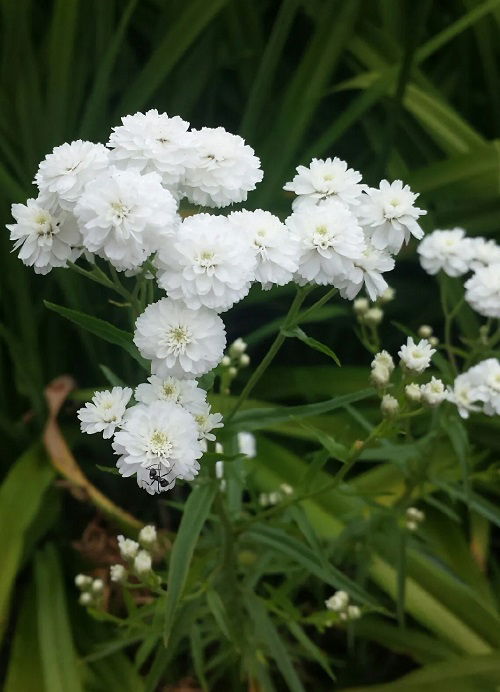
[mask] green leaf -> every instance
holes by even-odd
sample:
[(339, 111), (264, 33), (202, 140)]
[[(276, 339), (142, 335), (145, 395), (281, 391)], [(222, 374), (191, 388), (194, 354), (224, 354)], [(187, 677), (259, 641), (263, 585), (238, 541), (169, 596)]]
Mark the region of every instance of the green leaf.
[(183, 515), (171, 554), (167, 580), (168, 588), (165, 606), (164, 636), (165, 646), (168, 646), (172, 627), (177, 609), (186, 581), (190, 565), (199, 535), (208, 515), (217, 490), (215, 484), (207, 483), (202, 485), (194, 486), (185, 505)]
[(374, 393), (374, 389), (364, 389), (357, 392), (336, 397), (323, 402), (297, 406), (244, 410), (237, 413), (226, 429), (233, 431), (251, 431), (268, 428), (283, 422), (289, 422), (293, 419), (299, 419), (324, 413), (340, 408), (352, 403), (372, 397)]
[(340, 367), (341, 364), (337, 356), (329, 347), (317, 340), (309, 336), (299, 327), (288, 330), (282, 330), (283, 334), (288, 337), (295, 337), (313, 349), (318, 351), (330, 357)]
[[(42, 504), (45, 493), (54, 478), (55, 474), (39, 444), (29, 450), (15, 462), (0, 487), (0, 539), (2, 547), (2, 577), (0, 581), (0, 636), (2, 636), (7, 623), (11, 591), (20, 565), (26, 541), (26, 535)], [(11, 520), (15, 515), (15, 521)]]
[(292, 661), (280, 636), (266, 609), (264, 602), (250, 593), (246, 594), (247, 610), (250, 617), (254, 624), (257, 637), (265, 644), (287, 684), (287, 688), (292, 692), (306, 692), (294, 668)]
[(63, 577), (59, 558), (53, 545), (48, 544), (36, 554), (34, 566), (37, 598), (37, 610), (36, 614), (44, 679), (47, 689), (51, 692), (83, 692), (82, 679), (82, 665), (77, 663), (76, 654), (73, 643), (70, 624), (67, 610)]
[(329, 454), (332, 458), (341, 460), (345, 462), (349, 454), (348, 448), (344, 445), (336, 441), (333, 436), (327, 434), (322, 431), (307, 425), (301, 424), (302, 427), (309, 431), (313, 435)]
[(49, 309), (64, 317), (78, 326), (108, 342), (119, 346), (123, 349), (139, 363), (144, 369), (149, 370), (149, 366), (146, 361), (142, 357), (133, 342), (132, 334), (128, 333), (101, 319), (79, 312), (75, 310), (44, 301), (45, 306)]

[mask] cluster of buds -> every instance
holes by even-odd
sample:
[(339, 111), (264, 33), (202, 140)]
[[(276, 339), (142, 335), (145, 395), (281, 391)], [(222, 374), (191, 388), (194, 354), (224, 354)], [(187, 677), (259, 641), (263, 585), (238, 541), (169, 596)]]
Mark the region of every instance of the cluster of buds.
[(412, 531), (416, 531), (421, 523), (425, 520), (425, 514), (421, 511), (415, 507), (410, 507), (406, 510), (405, 519), (405, 525), (407, 530)]
[(79, 602), (82, 606), (97, 608), (101, 606), (104, 588), (104, 583), (102, 579), (98, 578), (95, 579), (87, 575), (79, 574), (75, 578), (75, 584), (80, 591)]
[(221, 361), (222, 371), (222, 392), (228, 394), (230, 391), (230, 383), (237, 375), (240, 369), (248, 367), (250, 363), (250, 358), (246, 352), (247, 344), (241, 338), (237, 338), (229, 347), (226, 355), (224, 355)]
[(384, 315), (383, 309), (380, 306), (385, 304), (393, 300), (395, 296), (395, 292), (393, 288), (388, 287), (379, 297), (375, 304), (371, 305), (368, 299), (364, 297), (357, 298), (353, 303), (353, 309), (359, 323), (371, 327), (376, 327), (382, 322)]
[(389, 382), (391, 375), (394, 370), (394, 362), (392, 356), (387, 351), (383, 350), (375, 355), (371, 365), (371, 374), (370, 378), (372, 383), (378, 388), (385, 388)]
[(126, 581), (129, 572), (142, 581), (146, 580), (150, 581), (154, 575), (152, 567), (152, 557), (151, 553), (157, 546), (157, 535), (156, 528), (152, 525), (147, 525), (140, 530), (138, 538), (138, 542), (120, 535), (117, 537), (120, 554), (126, 564), (115, 564), (110, 567), (110, 580), (117, 583), (122, 583)]
[(439, 343), (439, 339), (433, 335), (433, 328), (429, 325), (421, 325), (418, 330), (418, 335), (422, 338), (427, 339), (432, 347), (436, 347)]
[(359, 607), (355, 605), (351, 605), (349, 602), (349, 595), (344, 591), (340, 590), (336, 592), (325, 601), (326, 608), (331, 611), (338, 613), (339, 617), (342, 621), (355, 620), (361, 618), (361, 611)]
[(445, 386), (442, 380), (433, 376), (430, 381), (421, 385), (414, 383), (406, 384), (405, 391), (406, 398), (413, 403), (421, 403), (432, 408), (438, 406), (448, 398), (448, 394)]
[(291, 496), (294, 492), (293, 487), (286, 483), (280, 484), (279, 490), (273, 491), (269, 493), (261, 493), (259, 496), (259, 503), (262, 507), (266, 507), (276, 505), (283, 501), (287, 496)]

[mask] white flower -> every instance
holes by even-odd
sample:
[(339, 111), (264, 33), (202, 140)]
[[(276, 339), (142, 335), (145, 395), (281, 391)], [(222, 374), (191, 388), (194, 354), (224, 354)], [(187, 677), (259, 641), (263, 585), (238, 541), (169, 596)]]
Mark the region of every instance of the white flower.
[(408, 243), (411, 234), (418, 239), (423, 238), (423, 231), (416, 220), (427, 212), (413, 205), (419, 194), (412, 192), (410, 188), (399, 180), (394, 181), (391, 185), (387, 180), (381, 180), (379, 188), (368, 188), (363, 194), (362, 202), (357, 213), (361, 224), (368, 227), (372, 235), (372, 243), (375, 248), (382, 250), (386, 249), (392, 253), (398, 253), (403, 243)]
[(470, 269), (475, 270), (483, 266), (487, 266), (491, 264), (496, 264), (500, 263), (500, 245), (498, 244), (492, 239), (487, 240), (482, 237), (477, 237), (469, 239), (472, 249), (472, 260), (470, 263)]
[(51, 154), (47, 155), (39, 165), (34, 181), (42, 194), (57, 200), (61, 207), (71, 210), (81, 194), (86, 184), (94, 179), (106, 169), (109, 164), (109, 153), (105, 146), (87, 141), (77, 140), (70, 143), (65, 143), (54, 148)]
[(182, 380), (174, 377), (161, 378), (155, 375), (148, 377), (148, 382), (140, 384), (136, 389), (134, 394), (136, 401), (147, 404), (160, 400), (173, 402), (179, 404), (192, 414), (203, 412), (206, 404), (206, 391), (199, 387), (196, 380), (186, 379)]
[(157, 533), (156, 529), (154, 525), (146, 525), (140, 530), (139, 535), (139, 542), (143, 545), (147, 547), (152, 545), (156, 542), (157, 538)]
[(357, 171), (348, 167), (345, 161), (335, 157), (334, 159), (328, 158), (324, 160), (313, 159), (308, 167), (302, 166), (297, 167), (297, 173), (291, 182), (285, 183), (284, 190), (295, 192), (297, 196), (293, 203), (293, 209), (320, 204), (326, 200), (337, 199), (347, 205), (357, 205), (364, 186), (360, 182), (363, 176)]
[(106, 440), (112, 436), (117, 426), (121, 424), (125, 413), (126, 407), (132, 395), (132, 388), (113, 387), (112, 390), (99, 391), (94, 394), (91, 401), (86, 403), (84, 407), (80, 408), (76, 414), (81, 422), (81, 431), (90, 434), (101, 432)]
[(256, 445), (256, 439), (254, 435), (250, 432), (242, 431), (237, 434), (237, 440), (239, 452), (242, 454), (244, 454), (250, 458), (254, 458), (257, 454)]
[(134, 569), (138, 575), (142, 575), (146, 574), (150, 572), (152, 567), (152, 559), (150, 553), (145, 550), (140, 550), (136, 556), (134, 560)]
[(434, 377), (432, 377), (430, 382), (427, 383), (420, 386), (421, 398), (424, 403), (432, 407), (437, 406), (447, 399), (447, 392), (442, 380)]
[(170, 117), (165, 113), (159, 113), (155, 108), (144, 113), (140, 112), (121, 118), (122, 125), (114, 127), (107, 146), (112, 148), (111, 159), (119, 165), (132, 166), (143, 172), (150, 172), (154, 171), (160, 174), (163, 184), (173, 192), (182, 179), (185, 171), (185, 167), (194, 154), (191, 148), (191, 138), (187, 131), (190, 124), (178, 116)]
[(124, 566), (120, 564), (115, 564), (110, 566), (110, 578), (112, 582), (118, 583), (124, 581), (127, 576), (127, 572)]
[(419, 373), (423, 372), (430, 364), (432, 356), (436, 351), (426, 339), (421, 339), (416, 345), (412, 337), (408, 337), (406, 344), (402, 345), (398, 354), (400, 357), (402, 364), (409, 370)]
[(479, 268), (465, 283), (465, 298), (468, 304), (478, 313), (486, 317), (500, 318), (500, 262)]
[(389, 286), (381, 273), (393, 270), (395, 263), (393, 257), (387, 252), (375, 249), (369, 241), (365, 239), (366, 244), (361, 257), (354, 262), (354, 269), (346, 278), (340, 287), (340, 294), (345, 298), (352, 300), (359, 292), (364, 285), (367, 293), (372, 301), (383, 295)]
[(171, 402), (157, 401), (148, 405), (138, 404), (128, 410), (121, 429), (115, 435), (112, 448), (121, 457), (116, 464), (122, 476), (137, 474), (138, 485), (153, 494), (173, 487), (177, 478), (191, 480), (197, 475), (199, 468), (198, 460), (203, 453), (199, 443), (197, 426), (193, 416), (180, 406)]
[(194, 416), (198, 429), (198, 436), (200, 440), (204, 440), (215, 441), (216, 437), (211, 432), (212, 430), (224, 427), (222, 422), (223, 418), (220, 413), (211, 413), (211, 408), (210, 404), (206, 403), (203, 411), (195, 414)]
[(285, 222), (299, 240), (300, 248), (298, 274), (302, 279), (324, 285), (329, 284), (339, 287), (348, 279), (356, 274), (354, 261), (361, 259), (365, 246), (363, 231), (350, 211), (340, 202), (332, 201), (311, 210), (294, 212)]
[(345, 610), (349, 603), (349, 595), (344, 591), (337, 591), (325, 601), (326, 608), (335, 612), (339, 612)]
[(126, 538), (122, 535), (118, 535), (117, 538), (119, 550), (121, 555), (123, 559), (128, 560), (133, 559), (136, 555), (139, 549), (139, 544), (135, 541), (131, 539)]
[(382, 398), (381, 403), (381, 411), (383, 415), (387, 417), (391, 417), (397, 414), (399, 410), (399, 404), (396, 398), (389, 394), (385, 394)]
[(10, 240), (14, 242), (14, 250), (19, 250), (19, 259), (27, 266), (32, 266), (36, 274), (47, 274), (53, 267), (65, 267), (68, 261), (75, 261), (80, 254), (80, 250), (74, 246), (80, 246), (82, 241), (75, 218), (69, 213), (54, 205), (48, 206), (41, 197), (37, 199), (28, 199), (26, 205), (20, 204), (13, 204), (11, 210), (16, 223), (7, 225), (10, 235)]
[(189, 308), (196, 309), (203, 306), (222, 312), (226, 310), (247, 295), (255, 274), (256, 256), (249, 241), (244, 235), (235, 233), (231, 227), (226, 217), (207, 214), (197, 214), (186, 218), (181, 225), (175, 239), (160, 248), (157, 260), (159, 285), (167, 291), (170, 298), (183, 300)]
[(383, 365), (377, 365), (374, 367), (372, 367), (370, 378), (371, 382), (375, 385), (379, 387), (385, 387), (388, 383), (390, 379), (390, 373), (387, 367)]
[(437, 230), (423, 238), (418, 247), (418, 252), (420, 256), (420, 262), (424, 270), (429, 274), (433, 275), (442, 270), (448, 275), (455, 277), (465, 274), (470, 268), (470, 263), (473, 256), (473, 246), (470, 240), (465, 237), (465, 231), (461, 228), (455, 228), (451, 230)]
[(260, 282), (265, 290), (269, 288), (274, 284), (282, 286), (290, 282), (298, 268), (298, 240), (278, 218), (269, 212), (258, 209), (254, 211), (245, 210), (231, 213), (227, 219), (234, 230), (234, 235), (240, 233), (246, 237), (256, 253), (257, 263), (255, 274), (255, 280)]
[(163, 241), (175, 231), (178, 222), (176, 202), (170, 193), (162, 187), (159, 175), (155, 173), (141, 174), (134, 170), (121, 170), (115, 167), (110, 167), (105, 174), (88, 183), (75, 208), (75, 213), (78, 217), (85, 247), (90, 251), (108, 260), (119, 270), (133, 270), (138, 268), (152, 252), (156, 250)]
[(456, 405), (459, 413), (462, 418), (468, 418), (470, 412), (477, 412), (481, 410), (481, 405), (477, 402), (483, 402), (487, 397), (487, 391), (481, 378), (477, 378), (471, 368), (468, 372), (457, 375), (452, 387), (448, 392), (448, 400), (452, 403)]
[(147, 307), (137, 320), (134, 336), (134, 342), (144, 357), (152, 360), (153, 373), (161, 377), (175, 376), (180, 377), (201, 375), (209, 371), (219, 363), (223, 355), (226, 342), (225, 329), (221, 318), (214, 312), (205, 308), (194, 311), (184, 306), (181, 302), (165, 298)]
[(247, 200), (247, 193), (255, 188), (256, 184), (262, 180), (263, 174), (260, 168), (260, 161), (255, 155), (254, 151), (240, 136), (229, 133), (222, 127), (214, 128), (204, 128), (200, 130), (192, 130), (191, 135), (191, 147), (195, 155), (187, 167), (182, 188), (183, 193), (192, 203), (212, 207), (220, 207)]

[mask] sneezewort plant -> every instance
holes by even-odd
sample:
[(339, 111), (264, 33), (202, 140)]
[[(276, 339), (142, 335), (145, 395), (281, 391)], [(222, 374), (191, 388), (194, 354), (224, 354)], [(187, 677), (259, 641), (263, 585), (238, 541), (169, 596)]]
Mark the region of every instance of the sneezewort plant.
[[(117, 295), (113, 303), (127, 312), (133, 335), (94, 316), (51, 305), (81, 327), (124, 349), (144, 371), (141, 382), (121, 382), (107, 366), (112, 390), (97, 391), (78, 412), (82, 431), (112, 439), (119, 475), (131, 477), (151, 495), (163, 493), (182, 481), (193, 482), (166, 568), (162, 552), (154, 553), (156, 530), (148, 546), (119, 536), (121, 562), (112, 565), (106, 587), (121, 594), (123, 612), (117, 616), (100, 583), (84, 578), (80, 602), (97, 618), (119, 624), (131, 635), (145, 636), (139, 659), (151, 658), (150, 689), (156, 686), (165, 644), (169, 655), (188, 636), (201, 679), (205, 674), (198, 660), (207, 621), (213, 619), (228, 642), (229, 656), (238, 656), (250, 680), (267, 681), (259, 647), (264, 645), (291, 689), (303, 689), (271, 618), (286, 626), (331, 676), (330, 665), (302, 628), (347, 627), (350, 643), (356, 619), (365, 614), (393, 615), (391, 606), (377, 598), (350, 569), (338, 569), (330, 546), (314, 537), (322, 529), (319, 509), (332, 497), (362, 519), (357, 529), (371, 552), (370, 575), (385, 589), (390, 580), (380, 580), (380, 573), (396, 563), (395, 614), (404, 625), (407, 559), (413, 545), (405, 532), (418, 532), (414, 503), (431, 495), (437, 486), (433, 444), (448, 437), (453, 447), (468, 437), (459, 418), (478, 412), (491, 417), (500, 414), (500, 365), (495, 352), (499, 336), (490, 325), (462, 348), (452, 344), (454, 320), (464, 303), (442, 299), (446, 315), (444, 347), (429, 330), (418, 336), (407, 333), (398, 353), (399, 363), (381, 346), (385, 304), (395, 297), (383, 276), (393, 269), (398, 251), (413, 238), (423, 239), (415, 193), (400, 180), (370, 188), (362, 183), (361, 174), (338, 159), (312, 160), (284, 188), (296, 194), (291, 213), (284, 221), (264, 210), (217, 211), (246, 199), (263, 177), (259, 160), (248, 144), (221, 128), (194, 130), (182, 119), (153, 111), (124, 117), (105, 146), (80, 140), (59, 146), (41, 162), (36, 177), (38, 197), (14, 206), (10, 234), (21, 260), (41, 275), (65, 266)], [(249, 400), (286, 339), (292, 337), (339, 364), (330, 346), (309, 336), (301, 327), (336, 295), (353, 302), (360, 342), (372, 355), (370, 388), (315, 403), (289, 407), (260, 407)], [(465, 284), (465, 302), (490, 321), (498, 319), (496, 248), (468, 242), (463, 232), (433, 237), (438, 231), (424, 238), (419, 249), (425, 271), (472, 274)], [(296, 293), (271, 345), (240, 390), (239, 369), (250, 366), (245, 342), (239, 338), (227, 347), (224, 321), (232, 306), (245, 299), (253, 284), (265, 289), (296, 283)], [(247, 474), (260, 447), (253, 434), (266, 429), (284, 432), (282, 427), (321, 446), (294, 480), (286, 476), (260, 494)], [(403, 488), (389, 508), (356, 494), (353, 470), (358, 463), (387, 458), (401, 471)], [(324, 584), (348, 594), (342, 609), (328, 611), (320, 597), (309, 614), (292, 604), (297, 566)], [(306, 419), (340, 409), (347, 411), (366, 432), (340, 441)], [(283, 593), (267, 600), (263, 594), (266, 575), (276, 572), (293, 574)], [(445, 469), (447, 482), (460, 483), (470, 495), (470, 467), (461, 447), (462, 468)], [(381, 406), (367, 418), (351, 404), (379, 397)], [(383, 522), (389, 522), (399, 538), (396, 548), (381, 543)], [(207, 628), (205, 649), (220, 647), (218, 630)], [(306, 305), (309, 295), (320, 286), (324, 293)], [(132, 596), (145, 592), (147, 606)], [(360, 604), (348, 607), (350, 596)]]

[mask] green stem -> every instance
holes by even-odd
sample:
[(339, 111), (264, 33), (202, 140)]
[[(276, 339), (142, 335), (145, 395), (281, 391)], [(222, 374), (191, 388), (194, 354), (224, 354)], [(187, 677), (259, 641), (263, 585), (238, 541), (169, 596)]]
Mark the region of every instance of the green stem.
[(299, 310), (310, 288), (306, 286), (298, 289), (281, 328), (266, 354), (247, 382), (233, 408), (226, 418), (226, 425), (234, 416), (246, 400), (279, 351), (286, 338), (284, 332), (293, 325)]
[(445, 285), (445, 277), (441, 277), (440, 286), (440, 294), (441, 304), (445, 319), (444, 328), (444, 335), (445, 347), (449, 361), (454, 371), (455, 375), (458, 374), (458, 369), (451, 341), (451, 333), (453, 321), (453, 318), (457, 311), (457, 305), (453, 310), (449, 311), (447, 301)]
[(299, 324), (310, 314), (318, 308), (322, 307), (326, 303), (336, 294), (338, 290), (336, 288), (332, 288), (319, 299), (303, 312), (299, 314), (294, 324), (289, 326), (295, 326)]

